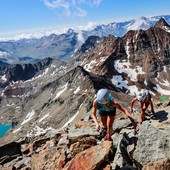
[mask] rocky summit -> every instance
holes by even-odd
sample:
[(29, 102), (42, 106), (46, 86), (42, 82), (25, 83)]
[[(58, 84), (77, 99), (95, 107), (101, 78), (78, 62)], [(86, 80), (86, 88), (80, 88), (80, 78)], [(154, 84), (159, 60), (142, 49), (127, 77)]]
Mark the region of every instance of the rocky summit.
[[(170, 27), (163, 18), (150, 28), (145, 30), (131, 30), (121, 37), (116, 37), (112, 35), (103, 37), (93, 36), (88, 37), (85, 42), (74, 54), (68, 62), (64, 62), (56, 59), (49, 58), (30, 64), (15, 64), (11, 65), (4, 62), (0, 63), (0, 92), (1, 124), (12, 124), (12, 129), (6, 133), (6, 135), (0, 138), (0, 167), (2, 170), (15, 169), (30, 169), (39, 170), (43, 169), (58, 170), (90, 170), (147, 169), (170, 169), (170, 146), (169, 125), (169, 114), (170, 110), (169, 106), (170, 86)], [(113, 125), (113, 130), (112, 141), (104, 141), (103, 130), (97, 131), (91, 118), (92, 106), (96, 93), (101, 88), (107, 88), (118, 102), (129, 110), (130, 100), (143, 88), (148, 89), (152, 95), (155, 111), (155, 117), (150, 116), (150, 110), (148, 110), (144, 122), (140, 124), (137, 133), (133, 128), (131, 123), (123, 113), (117, 109), (116, 119)], [(133, 116), (137, 122), (140, 114), (139, 106), (135, 105)]]

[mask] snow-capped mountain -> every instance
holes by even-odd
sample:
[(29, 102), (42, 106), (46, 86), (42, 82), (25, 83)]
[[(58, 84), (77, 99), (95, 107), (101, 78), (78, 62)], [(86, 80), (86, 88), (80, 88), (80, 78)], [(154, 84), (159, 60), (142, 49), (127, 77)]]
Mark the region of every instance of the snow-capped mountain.
[(141, 29), (146, 30), (154, 26), (157, 21), (161, 18), (165, 19), (170, 25), (170, 15), (163, 15), (161, 16), (157, 16), (148, 18), (144, 17), (123, 22), (114, 22), (107, 24), (97, 25), (93, 25), (87, 29), (81, 27), (81, 29), (72, 29), (70, 28), (61, 34), (55, 32), (58, 32), (55, 30), (50, 34), (39, 36), (41, 35), (35, 36), (37, 35), (31, 35), (31, 38), (27, 37), (24, 40), (22, 34), (22, 39), (17, 40), (3, 41), (0, 42), (0, 61), (11, 63), (23, 63), (34, 62), (37, 60), (43, 59), (48, 57), (68, 61), (72, 56), (81, 46), (89, 36), (97, 36), (102, 37), (110, 35), (114, 35), (116, 37), (121, 37), (130, 30), (137, 30)]

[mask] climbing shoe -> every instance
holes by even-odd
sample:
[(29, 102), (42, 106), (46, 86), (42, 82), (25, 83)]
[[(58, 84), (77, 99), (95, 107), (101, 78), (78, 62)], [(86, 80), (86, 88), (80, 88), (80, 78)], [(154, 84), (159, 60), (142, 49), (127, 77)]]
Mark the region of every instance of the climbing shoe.
[(106, 140), (111, 141), (112, 141), (112, 139), (110, 135), (108, 134), (107, 133), (104, 137), (105, 142)]

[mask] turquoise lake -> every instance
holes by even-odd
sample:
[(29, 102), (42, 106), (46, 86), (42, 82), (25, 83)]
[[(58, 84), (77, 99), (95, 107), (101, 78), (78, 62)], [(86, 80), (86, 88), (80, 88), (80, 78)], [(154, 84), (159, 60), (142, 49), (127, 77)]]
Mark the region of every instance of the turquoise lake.
[(11, 124), (7, 125), (0, 124), (0, 137), (4, 136), (7, 131), (12, 128), (12, 125)]

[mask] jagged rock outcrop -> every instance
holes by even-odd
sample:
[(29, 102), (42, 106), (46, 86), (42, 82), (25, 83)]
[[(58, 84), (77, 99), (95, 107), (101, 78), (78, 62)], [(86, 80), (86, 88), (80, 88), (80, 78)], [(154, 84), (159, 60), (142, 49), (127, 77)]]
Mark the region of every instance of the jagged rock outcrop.
[(77, 61), (78, 59), (78, 61), (83, 59), (88, 51), (95, 47), (97, 42), (100, 41), (101, 38), (98, 36), (89, 36), (82, 45), (77, 51), (74, 55), (73, 60), (74, 58), (74, 63), (76, 59)]
[(154, 170), (152, 169), (166, 170), (170, 169), (170, 159), (168, 158), (164, 158), (166, 159), (159, 160), (155, 162), (153, 162), (146, 164), (143, 168), (143, 170)]
[[(134, 155), (135, 160), (136, 160), (142, 164), (146, 164), (150, 162), (155, 162), (158, 160), (164, 159), (170, 156), (170, 150), (169, 146), (170, 140), (170, 136), (165, 133), (161, 132), (159, 129), (154, 127), (150, 124), (148, 124), (144, 122), (141, 127), (138, 136), (138, 142)], [(144, 153), (146, 154), (141, 154)], [(159, 140), (160, 139), (162, 140)]]
[(155, 24), (155, 27), (160, 27), (158, 28), (164, 29), (168, 31), (168, 28), (170, 31), (170, 27), (168, 23), (162, 18)]
[(1, 146), (0, 159), (0, 164), (12, 161), (14, 159), (22, 155), (21, 148), (21, 144), (16, 142), (14, 142)]
[(112, 143), (110, 141), (106, 141), (101, 144), (102, 145), (97, 145), (95, 146), (85, 150), (77, 154), (76, 155), (69, 163), (64, 166), (63, 170), (76, 169), (74, 170), (83, 169), (87, 169), (96, 170), (100, 169), (103, 163), (107, 161), (109, 161), (109, 153), (111, 149)]

